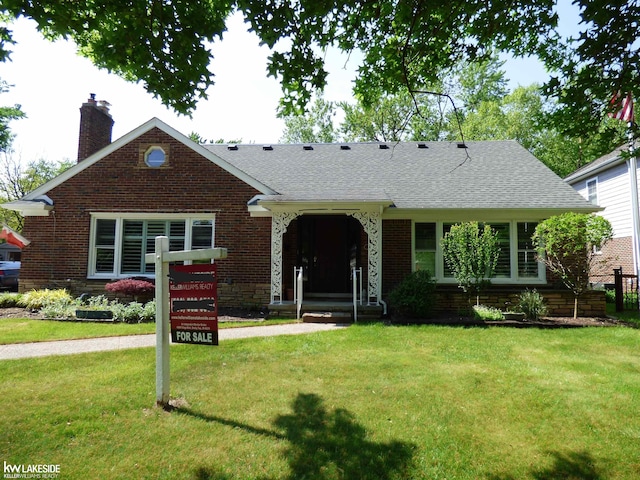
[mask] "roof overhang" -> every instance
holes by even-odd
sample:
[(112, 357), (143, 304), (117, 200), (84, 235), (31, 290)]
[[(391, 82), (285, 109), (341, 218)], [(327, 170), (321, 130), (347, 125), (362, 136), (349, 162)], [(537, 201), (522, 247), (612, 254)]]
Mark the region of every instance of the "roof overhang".
[(433, 222), (437, 221), (454, 222), (479, 221), (507, 221), (516, 220), (526, 222), (534, 222), (543, 220), (552, 216), (566, 213), (570, 211), (581, 213), (593, 213), (604, 210), (602, 207), (590, 206), (592, 207), (581, 209), (541, 208), (534, 208), (524, 209), (520, 208), (504, 209), (480, 208), (469, 208), (465, 209), (455, 208), (448, 209), (444, 208), (430, 209), (407, 209), (395, 208), (385, 210), (383, 217), (385, 219), (411, 219), (423, 222)]
[(53, 201), (47, 195), (42, 195), (30, 200), (18, 200), (2, 204), (3, 208), (19, 212), (23, 216), (48, 216), (50, 211), (54, 209)]
[(577, 182), (594, 176), (613, 167), (626, 162), (626, 159), (621, 156), (615, 156), (608, 160), (599, 164), (599, 165), (589, 168), (582, 169), (571, 174), (564, 178), (564, 181), (570, 185), (572, 185)]
[(262, 216), (270, 216), (275, 212), (295, 212), (301, 214), (331, 214), (353, 212), (377, 212), (381, 213), (387, 208), (392, 206), (393, 202), (387, 198), (381, 199), (298, 199), (282, 197), (275, 195), (264, 196), (259, 195), (248, 201), (248, 209), (251, 215), (255, 217)]

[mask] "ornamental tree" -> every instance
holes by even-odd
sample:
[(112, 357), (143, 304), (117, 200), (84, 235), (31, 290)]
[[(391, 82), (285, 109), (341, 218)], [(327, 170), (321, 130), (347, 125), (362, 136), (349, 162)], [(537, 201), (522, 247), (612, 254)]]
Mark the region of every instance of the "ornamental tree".
[(441, 242), (445, 262), (452, 272), (459, 285), (468, 296), (476, 295), (476, 304), (479, 304), (479, 293), (490, 284), (490, 278), (494, 275), (500, 251), (497, 234), (489, 225), (480, 226), (477, 222), (467, 222), (451, 226), (450, 231), (446, 233)]
[(536, 249), (538, 257), (574, 294), (574, 318), (577, 318), (578, 299), (590, 286), (590, 271), (598, 263), (602, 263), (601, 256), (597, 252), (613, 237), (613, 231), (610, 223), (603, 216), (570, 212), (558, 216), (554, 216), (538, 224), (532, 238), (533, 244)]
[(147, 299), (151, 297), (155, 291), (155, 285), (150, 281), (132, 278), (126, 278), (105, 285), (105, 290), (113, 293), (132, 296), (136, 302), (141, 298)]

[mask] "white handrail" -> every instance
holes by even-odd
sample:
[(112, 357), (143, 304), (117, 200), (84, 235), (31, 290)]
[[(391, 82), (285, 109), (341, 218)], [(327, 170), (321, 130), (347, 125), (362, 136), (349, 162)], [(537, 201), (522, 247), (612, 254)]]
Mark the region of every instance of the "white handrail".
[(357, 269), (354, 267), (352, 271), (353, 298), (354, 318), (354, 323), (357, 323), (358, 308), (358, 304), (362, 305), (362, 268)]
[(296, 305), (296, 309), (297, 315), (296, 319), (300, 319), (301, 310), (303, 295), (303, 267), (294, 267), (294, 276), (295, 280), (294, 285), (294, 302)]

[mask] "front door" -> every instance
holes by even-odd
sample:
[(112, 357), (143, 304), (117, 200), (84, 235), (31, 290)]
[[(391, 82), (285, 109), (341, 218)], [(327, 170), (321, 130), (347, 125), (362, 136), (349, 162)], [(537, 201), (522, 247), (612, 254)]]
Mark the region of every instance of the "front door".
[(305, 293), (320, 294), (341, 294), (350, 293), (350, 275), (351, 267), (357, 264), (359, 246), (360, 224), (353, 218), (348, 216), (320, 215), (308, 216), (304, 215), (298, 218), (299, 231), (298, 264), (304, 266), (306, 279), (305, 286)]

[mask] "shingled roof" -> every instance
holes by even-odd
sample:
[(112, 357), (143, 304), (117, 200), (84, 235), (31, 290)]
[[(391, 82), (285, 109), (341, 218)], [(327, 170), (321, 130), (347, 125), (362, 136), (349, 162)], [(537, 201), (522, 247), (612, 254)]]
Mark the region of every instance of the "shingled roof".
[(273, 189), (278, 194), (263, 197), (272, 201), (312, 201), (317, 200), (380, 201), (387, 200), (397, 208), (408, 209), (560, 209), (584, 211), (593, 211), (593, 206), (537, 159), (515, 141), (480, 141), (462, 145), (455, 142), (427, 142), (326, 144), (242, 145), (204, 145), (207, 149), (230, 164)]

